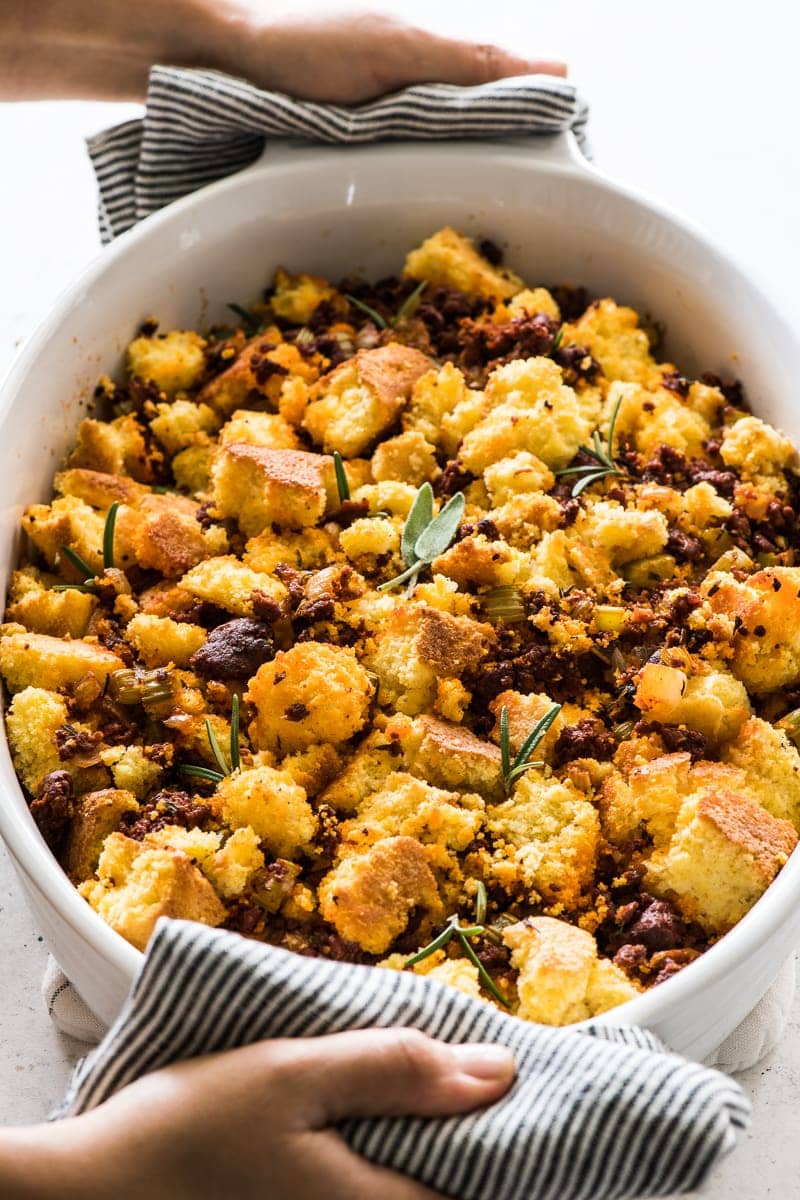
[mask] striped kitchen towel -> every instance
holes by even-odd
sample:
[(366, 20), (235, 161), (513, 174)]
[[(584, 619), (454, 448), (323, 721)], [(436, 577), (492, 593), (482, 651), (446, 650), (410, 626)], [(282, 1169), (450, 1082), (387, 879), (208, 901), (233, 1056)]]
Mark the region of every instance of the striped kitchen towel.
[(738, 1085), (718, 1072), (667, 1053), (654, 1036), (637, 1028), (598, 1026), (588, 1032), (535, 1026), (437, 982), (418, 975), (302, 957), (268, 945), (187, 922), (160, 920), (137, 979), (121, 1014), (101, 1044), (77, 1066), (58, 1118), (88, 1111), (137, 1078), (179, 1060), (225, 1050), (267, 1038), (312, 1036), (359, 1028), (408, 1026), (448, 1042), (498, 1042), (513, 1050), (518, 1072), (514, 1086), (499, 1103), (474, 1113), (438, 1119), (406, 1117), (351, 1119), (340, 1128), (349, 1145), (374, 1163), (406, 1173), (443, 1194), (465, 1200), (605, 1200), (685, 1193), (698, 1187), (749, 1121), (749, 1104)]
[(122, 123), (88, 140), (88, 147), (99, 185), (99, 218), (102, 241), (108, 242), (156, 210), (202, 186), (244, 168), (260, 157), (266, 138), (280, 137), (336, 144), (356, 144), (391, 139), (496, 138), (515, 135), (550, 134), (572, 129), (583, 147), (589, 109), (572, 84), (558, 77), (533, 75), (502, 79), (471, 87), (432, 83), (413, 86), (362, 105), (347, 107), (298, 100), (284, 94), (262, 90), (246, 81), (208, 70), (156, 66), (151, 69), (144, 118)]

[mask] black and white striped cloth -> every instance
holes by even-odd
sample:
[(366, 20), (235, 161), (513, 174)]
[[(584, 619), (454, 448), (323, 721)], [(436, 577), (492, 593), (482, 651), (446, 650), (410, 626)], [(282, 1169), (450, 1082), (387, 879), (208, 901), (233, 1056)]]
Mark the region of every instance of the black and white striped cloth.
[(500, 1103), (476, 1113), (440, 1119), (403, 1118), (353, 1119), (341, 1126), (351, 1147), (373, 1162), (405, 1173), (446, 1195), (465, 1200), (595, 1200), (680, 1194), (698, 1188), (718, 1159), (734, 1146), (737, 1132), (748, 1124), (749, 1105), (740, 1087), (725, 1075), (667, 1053), (654, 1036), (635, 1027), (595, 1027), (593, 1034), (533, 1025), (437, 982), (413, 974), (306, 958), (254, 941), (187, 922), (161, 920), (124, 1010), (99, 1047), (78, 1065), (58, 1117), (85, 1113), (143, 1074), (184, 1059), (276, 1037), (301, 1037), (368, 1027), (410, 1026), (449, 1042), (493, 1041), (512, 1048), (519, 1073), (514, 1087)]
[(588, 109), (572, 84), (555, 76), (533, 75), (504, 79), (473, 87), (425, 83), (356, 107), (319, 104), (260, 89), (250, 83), (214, 71), (157, 66), (151, 70), (144, 118), (120, 124), (88, 140), (88, 147), (99, 185), (99, 216), (102, 241), (108, 242), (156, 210), (210, 182), (216, 181), (256, 161), (268, 137), (302, 139), (331, 144), (355, 144), (392, 139), (495, 138), (523, 134), (551, 134), (572, 128), (583, 146)]

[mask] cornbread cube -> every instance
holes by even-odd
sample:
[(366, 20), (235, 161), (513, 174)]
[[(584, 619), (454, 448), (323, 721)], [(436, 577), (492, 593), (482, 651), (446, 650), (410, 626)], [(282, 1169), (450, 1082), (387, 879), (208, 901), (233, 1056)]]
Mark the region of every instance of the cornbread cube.
[(510, 269), (493, 266), (476, 248), (472, 240), (446, 226), (429, 237), (407, 255), (404, 270), (405, 276), (437, 286), (452, 288), (470, 295), (479, 295), (507, 299), (524, 289), (524, 282)]
[(644, 386), (656, 387), (662, 378), (663, 367), (656, 364), (651, 354), (649, 340), (645, 331), (639, 328), (639, 316), (633, 309), (617, 305), (613, 299), (601, 299), (591, 304), (576, 322), (564, 325), (563, 345), (577, 344), (586, 347), (609, 380), (640, 383)]
[(719, 453), (726, 465), (736, 468), (746, 477), (777, 474), (787, 467), (795, 467), (797, 463), (797, 452), (791, 440), (776, 429), (755, 416), (745, 415), (725, 430)]
[(309, 528), (296, 532), (285, 530), (279, 535), (270, 529), (248, 540), (243, 557), (244, 564), (259, 573), (271, 574), (279, 563), (285, 563), (300, 569), (318, 569), (326, 566), (335, 556), (336, 537), (324, 529)]
[(294, 429), (280, 414), (242, 409), (237, 409), (219, 432), (219, 441), (222, 446), (238, 443), (257, 445), (279, 450), (287, 449), (300, 450), (300, 442)]
[(151, 569), (174, 579), (213, 554), (223, 553), (228, 547), (224, 530), (220, 525), (204, 530), (197, 520), (197, 506), (187, 498), (174, 495), (146, 495), (135, 510), (123, 504), (118, 511), (115, 532), (115, 560), (123, 569), (134, 563), (144, 569)]
[(412, 911), (423, 908), (434, 918), (440, 915), (441, 905), (435, 879), (428, 863), (425, 848), (415, 839), (408, 837), (390, 837), (378, 841), (361, 853), (345, 857), (322, 881), (319, 888), (320, 912), (324, 920), (330, 922), (345, 941), (354, 942), (371, 954), (383, 954), (406, 927)]
[(743, 724), (733, 741), (729, 742), (721, 751), (722, 760), (744, 772), (748, 796), (756, 801), (774, 817), (789, 820), (800, 833), (800, 754), (783, 731), (756, 717), (752, 717)]
[(101, 761), (110, 769), (116, 788), (132, 793), (137, 800), (142, 800), (156, 788), (162, 774), (162, 767), (155, 761), (146, 755), (143, 748), (135, 744), (128, 746), (114, 746), (99, 750)]
[(427, 371), (417, 379), (413, 387), (409, 404), (403, 414), (403, 430), (420, 433), (430, 445), (438, 446), (442, 444), (442, 419), (472, 396), (462, 372), (451, 363), (445, 363), (441, 368)]
[(238, 771), (227, 777), (219, 784), (215, 799), (220, 808), (224, 822), (232, 829), (249, 827), (275, 857), (293, 859), (308, 846), (316, 831), (317, 819), (307, 799), (305, 791), (286, 773), (267, 766), (261, 766), (254, 769)]
[(162, 916), (196, 921), (211, 926), (218, 926), (225, 920), (226, 911), (211, 885), (185, 853), (165, 848), (147, 848), (115, 831), (106, 838), (97, 868), (97, 880), (88, 880), (79, 886), (80, 893), (108, 924), (140, 950), (144, 950), (157, 921)]
[(436, 559), (432, 565), (434, 571), (453, 580), (463, 589), (487, 587), (491, 588), (513, 583), (522, 572), (523, 560), (519, 552), (511, 548), (502, 540), (490, 540), (483, 534), (465, 536)]
[(148, 337), (140, 336), (133, 340), (127, 348), (126, 363), (128, 374), (150, 381), (170, 396), (181, 390), (189, 390), (198, 383), (205, 369), (205, 340), (192, 330), (173, 330), (166, 333)]
[(352, 499), (358, 502), (367, 501), (369, 515), (373, 517), (387, 512), (392, 516), (406, 517), (414, 503), (418, 490), (407, 483), (393, 480), (384, 480), (374, 483), (368, 483), (359, 487), (353, 492)]
[(199, 399), (223, 415), (228, 415), (240, 408), (252, 407), (254, 401), (263, 400), (276, 407), (286, 381), (296, 378), (302, 383), (314, 380), (318, 373), (318, 355), (306, 360), (294, 344), (282, 342), (279, 329), (271, 327), (246, 345), (228, 368), (209, 382), (200, 392)]
[(557, 321), (561, 321), (561, 312), (558, 304), (550, 292), (541, 286), (532, 289), (526, 288), (515, 294), (504, 306), (510, 320), (523, 316), (528, 316), (543, 313)]
[(206, 404), (197, 404), (185, 399), (178, 399), (170, 403), (157, 403), (156, 408), (158, 415), (150, 421), (150, 429), (168, 453), (173, 455), (196, 443), (199, 434), (213, 434), (219, 429), (220, 419), (211, 407)]
[(414, 721), (414, 745), (409, 746), (406, 752), (410, 770), (437, 787), (453, 790), (474, 790), (488, 800), (499, 801), (503, 795), (503, 784), (500, 749), (490, 742), (484, 741), (463, 726), (425, 715)]
[(332, 782), (342, 769), (342, 758), (335, 748), (329, 744), (311, 745), (306, 749), (283, 759), (281, 769), (306, 791), (308, 796), (315, 796)]
[(345, 458), (357, 457), (367, 452), (379, 437), (390, 429), (409, 400), (414, 383), (432, 367), (432, 360), (414, 348), (392, 343), (372, 350), (362, 350), (318, 381), (304, 415), (303, 425), (315, 443), (329, 453), (337, 449)]
[(245, 699), (256, 707), (256, 716), (250, 726), (250, 736), (255, 747), (283, 755), (300, 751), (319, 742), (340, 743), (358, 733), (366, 723), (374, 689), (367, 673), (351, 649), (322, 643), (296, 643), (289, 651), (280, 651), (271, 662), (264, 663), (252, 679)]
[(438, 473), (438, 468), (434, 448), (419, 431), (411, 430), (381, 442), (373, 454), (371, 464), (373, 478), (378, 482), (386, 480), (400, 480), (417, 487), (421, 486), (424, 482), (433, 480)]
[(490, 464), (484, 472), (484, 480), (492, 505), (502, 505), (521, 494), (546, 492), (555, 484), (555, 477), (547, 465), (527, 450), (520, 450), (504, 458)]
[(142, 660), (148, 668), (171, 665), (188, 668), (191, 657), (206, 641), (206, 630), (201, 626), (138, 612), (126, 626), (126, 637), (138, 652)]
[(324, 478), (325, 468), (331, 466), (330, 461), (321, 456), (294, 450), (278, 450), (242, 443), (232, 443), (221, 449), (212, 470), (216, 511), (222, 516), (236, 518), (242, 531), (249, 537), (255, 536), (273, 524), (299, 529), (317, 524), (324, 514), (327, 497)]
[(337, 777), (323, 791), (320, 801), (343, 813), (353, 813), (363, 798), (379, 790), (387, 777), (397, 770), (398, 761), (393, 751), (392, 745), (381, 732), (367, 737)]
[(733, 622), (731, 671), (750, 691), (759, 693), (792, 686), (800, 682), (800, 568), (772, 567), (757, 572), (741, 582), (730, 575), (715, 572), (705, 580), (703, 588), (712, 612), (729, 617)]
[(64, 766), (58, 754), (55, 736), (55, 731), (69, 720), (66, 704), (58, 693), (38, 687), (28, 686), (14, 695), (5, 717), (6, 729), (15, 769), (24, 786), (31, 795), (35, 795), (41, 781), (45, 775)]
[(453, 987), (476, 999), (482, 999), (477, 968), (464, 958), (456, 959), (447, 959), (435, 965), (426, 973), (427, 977), (435, 980), (448, 986)]
[(89, 469), (99, 472), (119, 475), (126, 474), (144, 483), (152, 478), (152, 469), (147, 450), (143, 427), (137, 417), (129, 413), (109, 422), (98, 421), (91, 418), (84, 419), (79, 428), (75, 447), (68, 456), (67, 462), (69, 467)]
[(490, 628), (464, 617), (456, 617), (439, 610), (413, 604), (402, 604), (386, 617), (369, 646), (364, 661), (379, 677), (379, 703), (412, 716), (432, 707), (436, 694), (437, 680), (441, 678), (459, 678), (467, 668), (475, 668), (485, 654), (492, 632)]
[(634, 702), (646, 718), (664, 723), (685, 725), (702, 733), (714, 744), (733, 738), (751, 713), (749, 698), (743, 684), (730, 673), (713, 671), (700, 675), (688, 676), (680, 669), (649, 662), (639, 673)]
[(591, 973), (586, 995), (586, 1001), (592, 1016), (605, 1012), (635, 998), (640, 992), (640, 988), (610, 959), (598, 957)]
[[(94, 571), (102, 570), (102, 543), (105, 520), (82, 500), (71, 496), (58, 497), (51, 505), (34, 505), (25, 510), (22, 519), (22, 528), (51, 567), (61, 559), (61, 546), (66, 546), (79, 554)], [(78, 572), (70, 566), (70, 579), (78, 580)]]
[(400, 552), (401, 531), (392, 520), (384, 518), (358, 518), (340, 531), (339, 538), (339, 546), (349, 560), (360, 565), (363, 570), (373, 566), (373, 560), (396, 554)]
[[(465, 435), (459, 450), (459, 459), (467, 469), (478, 476), (489, 467), (521, 450), (528, 450), (553, 470), (564, 468), (571, 461), (581, 444), (587, 441), (599, 413), (599, 405), (593, 393), (578, 395), (564, 383), (560, 368), (549, 358), (538, 357), (516, 360), (498, 367), (491, 373), (485, 389), (484, 414)], [(452, 416), (458, 418), (458, 409)]]
[(436, 788), (406, 773), (397, 771), (389, 775), (380, 789), (363, 799), (358, 805), (355, 818), (343, 827), (343, 840), (356, 844), (366, 841), (374, 841), (390, 836), (410, 836), (423, 844), (433, 844), (462, 852), (472, 841), (483, 823), (484, 803), (481, 797), (473, 793), (460, 794)]
[(797, 844), (797, 834), (789, 821), (775, 818), (758, 804), (730, 789), (720, 788), (690, 797), (682, 805), (669, 847), (653, 855), (648, 864), (645, 882), (652, 893), (672, 900), (684, 915), (712, 933), (721, 933), (731, 927), (747, 912), (766, 889)]
[(574, 527), (577, 534), (596, 548), (615, 566), (656, 555), (666, 546), (669, 531), (666, 519), (662, 513), (655, 511), (642, 511), (626, 508), (617, 501), (596, 501), (578, 517)]
[(216, 451), (214, 444), (208, 439), (204, 439), (202, 434), (194, 444), (179, 452), (172, 460), (172, 470), (176, 485), (194, 496), (204, 496), (211, 486), (211, 469)]
[(0, 673), (11, 691), (16, 692), (30, 686), (38, 687), (43, 686), (53, 691), (69, 687), (82, 681), (88, 676), (103, 684), (110, 673), (124, 667), (122, 660), (113, 652), (94, 642), (78, 639), (68, 640), (47, 635), (32, 633), (14, 625), (0, 626)]
[(493, 838), (495, 847), (492, 873), (501, 883), (519, 881), (533, 896), (574, 909), (581, 904), (592, 882), (598, 852), (600, 831), (598, 815), (593, 805), (569, 783), (545, 778), (532, 769), (519, 778), (509, 799), (487, 811), (487, 827)]
[(232, 555), (210, 558), (194, 567), (180, 580), (180, 589), (202, 600), (216, 605), (238, 616), (247, 617), (254, 616), (253, 594), (259, 591), (279, 603), (286, 598), (286, 590), (280, 582), (269, 575), (254, 570)]
[(114, 501), (136, 507), (144, 497), (151, 494), (151, 488), (125, 475), (102, 472), (80, 467), (73, 467), (57, 473), (54, 479), (54, 491), (64, 497), (71, 496), (83, 501), (92, 508), (108, 511)]
[(6, 610), (6, 620), (22, 625), (30, 631), (65, 638), (80, 638), (85, 635), (92, 614), (97, 605), (97, 598), (89, 593), (74, 590), (54, 591), (45, 585), (39, 572), (34, 568), (29, 567), (13, 573), (11, 583), (10, 602)]
[(147, 833), (144, 845), (164, 847), (183, 852), (193, 860), (221, 897), (230, 900), (242, 894), (257, 871), (263, 868), (265, 860), (256, 833), (248, 826), (237, 828), (222, 845), (223, 835), (214, 831), (205, 832), (172, 825)]
[(135, 797), (130, 791), (118, 788), (107, 788), (98, 791), (87, 793), (77, 799), (69, 830), (64, 860), (66, 870), (73, 882), (82, 882), (94, 876), (105, 840), (113, 832), (118, 829), (122, 817), (127, 813), (137, 811), (139, 806)]
[(695, 778), (691, 769), (691, 756), (687, 751), (655, 757), (632, 768), (627, 779), (615, 772), (605, 781), (600, 799), (600, 811), (604, 835), (614, 844), (623, 845), (641, 831), (646, 832), (657, 848), (667, 845), (674, 831), (676, 820), (684, 799), (695, 788)]
[[(603, 411), (603, 427), (606, 435), (613, 407), (620, 401), (615, 429), (617, 438), (631, 442), (640, 453), (649, 456), (655, 453), (661, 443), (670, 446), (691, 458), (704, 454), (704, 445), (711, 433), (711, 427), (702, 415), (668, 389), (642, 384), (617, 382), (609, 391)], [(659, 376), (663, 368), (657, 367)]]
[(336, 295), (335, 289), (325, 279), (304, 273), (290, 274), (280, 266), (276, 272), (273, 284), (273, 292), (270, 298), (270, 304), (275, 315), (294, 324), (303, 325), (307, 323), (315, 310), (321, 302)]
[(585, 1019), (591, 1016), (586, 996), (597, 955), (596, 945), (591, 935), (575, 926), (549, 917), (534, 917), (507, 927), (503, 932), (503, 941), (511, 950), (511, 964), (519, 972), (517, 987), (519, 1001), (518, 1016), (541, 1024), (561, 1026)]

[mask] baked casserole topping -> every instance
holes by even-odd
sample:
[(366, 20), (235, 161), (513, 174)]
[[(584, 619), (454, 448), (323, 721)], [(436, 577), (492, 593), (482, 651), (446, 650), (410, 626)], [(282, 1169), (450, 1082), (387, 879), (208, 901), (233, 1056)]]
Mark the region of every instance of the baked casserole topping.
[(658, 336), (632, 309), (570, 287), (531, 287), (504, 265), (497, 247), (441, 229), (409, 254), (400, 278), (332, 282), (279, 269), (263, 301), (203, 335), (146, 321), (128, 348), (124, 381), (103, 380), (47, 504), (32, 505), (21, 518), (28, 553), (13, 575), (0, 644), (10, 750), (37, 824), (82, 896), (119, 933), (143, 949), (160, 915), (194, 919), (307, 954), (417, 971), (541, 1023), (565, 1024), (602, 1012), (673, 975), (733, 926), (762, 895), (795, 847), (800, 821), (800, 467), (791, 440), (749, 412), (739, 385), (708, 375), (692, 380), (658, 358)]

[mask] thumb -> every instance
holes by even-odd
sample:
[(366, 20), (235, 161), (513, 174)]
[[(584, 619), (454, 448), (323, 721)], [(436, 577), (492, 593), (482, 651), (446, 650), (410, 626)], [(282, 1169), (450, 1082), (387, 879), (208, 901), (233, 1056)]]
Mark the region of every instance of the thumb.
[(500, 1045), (470, 1043), (451, 1045), (434, 1040), (411, 1028), (353, 1031), (307, 1040), (292, 1072), (293, 1100), (301, 1105), (310, 1126), (320, 1128), (350, 1116), (405, 1115), (434, 1116), (454, 1114), (492, 1103), (505, 1093), (515, 1077), (513, 1054)]

